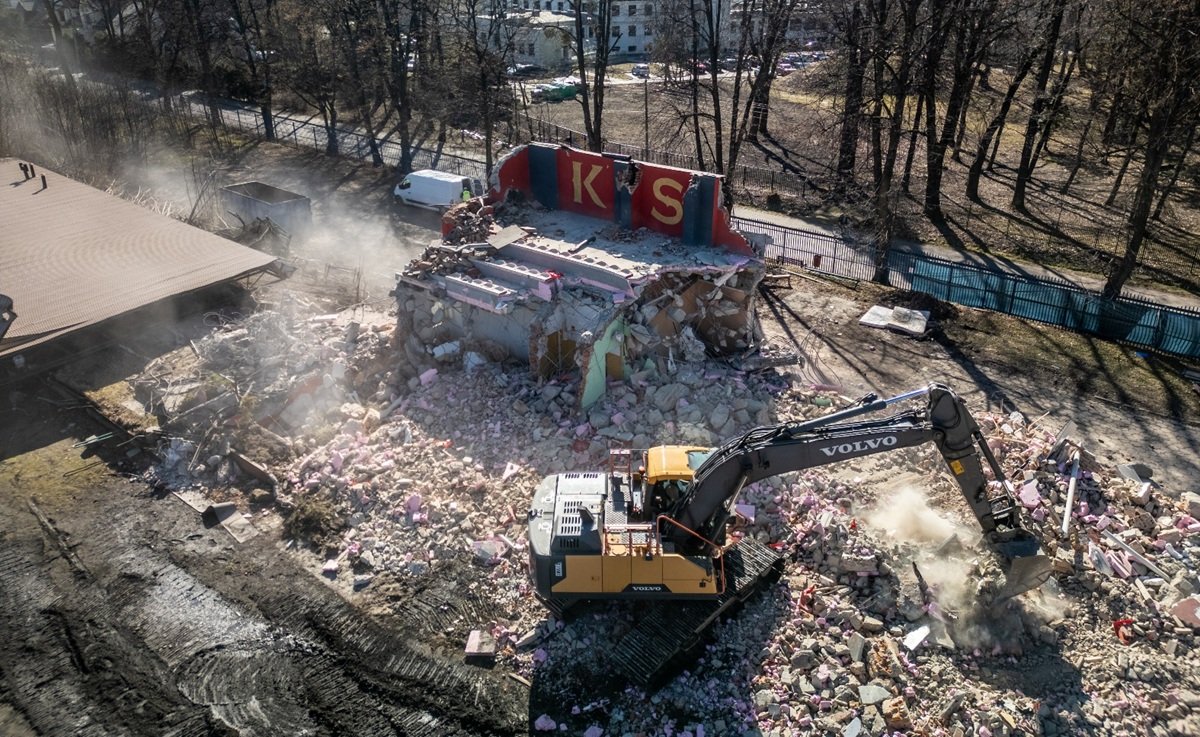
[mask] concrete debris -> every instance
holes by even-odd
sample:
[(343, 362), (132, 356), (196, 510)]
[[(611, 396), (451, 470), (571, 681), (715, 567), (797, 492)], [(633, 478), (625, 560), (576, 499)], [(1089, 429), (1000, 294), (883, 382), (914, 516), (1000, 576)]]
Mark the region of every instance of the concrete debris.
[(1194, 596), (1190, 596), (1181, 600), (1171, 608), (1171, 614), (1186, 625), (1195, 629), (1200, 629), (1200, 597)]
[(922, 625), (906, 635), (903, 641), (904, 647), (911, 651), (916, 650), (926, 639), (932, 631), (928, 625)]
[(494, 659), (497, 649), (497, 644), (494, 637), (488, 632), (476, 629), (470, 632), (465, 649), (465, 655), (468, 660), (487, 661)]
[[(399, 315), (398, 338), (405, 347), (401, 370), (426, 385), (432, 380), (431, 367), (461, 360), (474, 370), (480, 367), (476, 345), (487, 342), (507, 356), (526, 363), (533, 375), (546, 378), (567, 374), (579, 376), (583, 383), (575, 397), (578, 407), (588, 408), (605, 392), (607, 383), (650, 368), (660, 373), (672, 374), (680, 363), (704, 363), (709, 355), (744, 357), (761, 368), (776, 360), (766, 355), (754, 317), (755, 288), (765, 272), (762, 261), (713, 244), (683, 246), (679, 240), (645, 229), (625, 230), (576, 213), (510, 204), (495, 208), (456, 207), (447, 212), (444, 242), (433, 244), (398, 277), (395, 293)], [(714, 429), (721, 429), (728, 419), (714, 414)]]
[(895, 697), (884, 702), (881, 707), (887, 727), (894, 730), (907, 730), (913, 728), (913, 724), (903, 697)]
[(919, 337), (927, 333), (930, 314), (928, 310), (912, 310), (900, 307), (891, 308), (880, 305), (874, 305), (859, 320), (860, 324), (869, 327), (889, 329), (906, 334)]
[[(656, 321), (675, 307), (692, 316), (713, 292), (741, 282), (717, 270), (688, 280), (662, 274), (628, 299), (621, 341), (646, 348), (581, 411), (588, 388), (567, 331), (551, 326), (538, 336), (539, 372), (496, 331), (466, 335), (447, 328), (451, 310), (422, 301), (429, 318), (395, 326), (396, 316), (335, 313), (312, 321), (299, 309), (230, 320), (197, 344), (189, 362), (152, 366), (139, 384), (144, 397), (174, 430), (162, 447), (154, 478), (168, 485), (199, 488), (241, 506), (272, 491), (297, 549), (347, 595), (376, 603), (401, 591), (423, 590), (444, 571), (491, 621), (457, 621), (449, 636), (487, 651), (492, 638), (496, 668), (547, 689), (547, 702), (564, 705), (533, 720), (535, 731), (580, 734), (600, 723), (607, 734), (701, 734), (850, 734), (857, 719), (862, 736), (906, 729), (925, 734), (1171, 734), (1192, 734), (1197, 713), (1175, 693), (1200, 687), (1190, 680), (1200, 624), (1196, 577), (1200, 528), (1190, 496), (1107, 471), (1082, 452), (1073, 501), (1067, 504), (1072, 465), (1062, 452), (1048, 459), (1057, 435), (1020, 415), (977, 413), (982, 435), (1015, 486), (1023, 518), (1054, 560), (1055, 578), (1039, 591), (996, 604), (984, 603), (1000, 582), (1000, 568), (981, 545), (943, 458), (929, 447), (896, 450), (866, 462), (775, 477), (744, 488), (732, 530), (781, 548), (789, 562), (782, 581), (716, 627), (698, 662), (655, 694), (619, 689), (598, 705), (581, 704), (570, 674), (604, 672), (606, 647), (630, 629), (639, 608), (603, 606), (567, 624), (549, 615), (530, 590), (524, 536), (526, 504), (536, 481), (551, 471), (607, 468), (609, 448), (675, 443), (711, 446), (761, 424), (809, 420), (848, 405), (839, 388), (801, 383), (789, 373), (685, 360), (676, 341), (663, 356)], [(920, 480), (930, 513), (893, 528), (914, 506), (897, 495), (900, 468)], [(291, 524), (313, 508), (326, 510), (320, 534), (291, 533)], [(588, 320), (593, 347), (617, 344), (604, 320)], [(247, 457), (278, 481), (277, 488), (240, 468), (232, 453)], [(1050, 685), (1012, 688), (1010, 674), (1036, 673)], [(1128, 646), (1115, 640), (1111, 622), (1126, 617)], [(927, 582), (925, 595), (910, 572), (914, 560)], [(886, 531), (867, 512), (886, 509)], [(703, 283), (704, 294), (687, 296), (689, 285)], [(959, 544), (938, 548), (953, 533)]]
[(891, 696), (891, 692), (887, 689), (877, 685), (863, 685), (858, 688), (858, 696), (860, 701), (865, 705), (872, 705), (880, 703)]

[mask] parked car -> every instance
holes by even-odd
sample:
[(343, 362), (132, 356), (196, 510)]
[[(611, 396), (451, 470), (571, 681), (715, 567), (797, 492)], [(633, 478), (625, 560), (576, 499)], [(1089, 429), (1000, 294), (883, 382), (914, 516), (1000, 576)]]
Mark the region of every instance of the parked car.
[(556, 102), (574, 99), (577, 93), (577, 88), (575, 84), (569, 82), (556, 80), (543, 86), (542, 98), (548, 102)]
[(531, 64), (517, 64), (508, 68), (507, 72), (509, 77), (522, 77), (526, 78), (539, 76), (547, 73), (546, 68)]
[(638, 64), (634, 64), (630, 72), (631, 76), (642, 78), (648, 78), (650, 75), (650, 64), (640, 63)]
[(776, 67), (776, 76), (783, 77), (790, 75), (796, 69), (791, 64), (785, 63), (779, 63)]

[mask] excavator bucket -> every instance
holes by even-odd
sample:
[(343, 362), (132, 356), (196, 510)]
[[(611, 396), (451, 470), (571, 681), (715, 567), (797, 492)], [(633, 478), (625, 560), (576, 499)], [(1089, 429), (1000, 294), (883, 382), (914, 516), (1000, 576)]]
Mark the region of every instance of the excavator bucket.
[(1028, 591), (1039, 587), (1049, 578), (1052, 572), (1052, 565), (1050, 560), (1045, 554), (1026, 557), (1016, 558), (1012, 560), (1006, 575), (1006, 584), (997, 596), (997, 601), (1003, 601)]
[(1005, 585), (999, 593), (996, 600), (1003, 601), (1038, 587), (1048, 579), (1052, 572), (1052, 562), (1047, 556), (1039, 554), (1040, 543), (1036, 537), (1027, 531), (1018, 529), (1010, 531), (995, 543), (996, 551), (1008, 561)]

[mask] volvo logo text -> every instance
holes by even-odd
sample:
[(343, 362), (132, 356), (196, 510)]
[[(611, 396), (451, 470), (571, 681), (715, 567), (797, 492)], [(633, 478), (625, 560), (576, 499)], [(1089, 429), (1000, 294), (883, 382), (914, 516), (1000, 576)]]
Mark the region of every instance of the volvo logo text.
[(873, 438), (821, 448), (821, 452), (829, 457), (858, 453), (883, 447), (890, 447), (896, 445), (898, 439), (893, 436), (886, 436), (881, 438)]

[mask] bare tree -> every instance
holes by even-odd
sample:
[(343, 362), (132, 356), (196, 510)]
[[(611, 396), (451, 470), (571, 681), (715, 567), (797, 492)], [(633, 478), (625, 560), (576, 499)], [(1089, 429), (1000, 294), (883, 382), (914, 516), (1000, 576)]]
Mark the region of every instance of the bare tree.
[[(900, 0), (896, 3), (897, 23), (892, 23), (893, 14), (887, 0), (871, 0), (867, 6), (873, 40), (871, 49), (872, 97), (871, 133), (874, 193), (873, 197), (875, 226), (876, 280), (885, 281), (887, 277), (887, 257), (894, 230), (894, 210), (892, 202), (892, 187), (912, 73), (919, 51), (916, 40), (918, 13), (923, 0)], [(885, 91), (892, 91), (890, 105), (885, 99)], [(886, 123), (886, 140), (883, 134)]]
[(471, 101), (470, 107), (478, 121), (484, 137), (485, 167), (489, 177), (493, 168), (495, 152), (495, 126), (500, 115), (512, 107), (512, 93), (505, 83), (504, 72), (512, 57), (517, 29), (512, 22), (506, 22), (504, 0), (461, 0), (450, 7), (460, 34), (460, 46), (457, 57), (460, 61), (461, 83), (466, 98)]
[(603, 145), (603, 122), (605, 106), (605, 85), (611, 54), (615, 50), (622, 35), (612, 21), (615, 0), (569, 0), (569, 11), (574, 21), (574, 32), (572, 42), (579, 79), (579, 98), (582, 108), (587, 149), (601, 152)]
[[(927, 52), (928, 65), (934, 66), (942, 43), (949, 40), (949, 29), (953, 29), (953, 48), (949, 66), (950, 88), (946, 98), (946, 110), (941, 131), (937, 132), (937, 118), (934, 100), (936, 90), (931, 81), (934, 73), (926, 72), (926, 186), (924, 200), (924, 212), (929, 218), (939, 219), (943, 217), (941, 205), (941, 188), (946, 152), (954, 141), (961, 110), (968, 102), (966, 95), (976, 68), (997, 33), (1002, 31), (1005, 24), (996, 22), (997, 0), (951, 0), (947, 15), (931, 12), (931, 23), (936, 25), (944, 23), (948, 26), (946, 36), (935, 30)], [(930, 8), (941, 7), (938, 0), (934, 0)]]
[(1038, 133), (1042, 125), (1042, 117), (1048, 102), (1046, 91), (1049, 78), (1057, 55), (1058, 41), (1067, 0), (1053, 0), (1048, 27), (1046, 33), (1042, 60), (1035, 77), (1034, 100), (1026, 128), (1020, 163), (1017, 170), (1012, 206), (1015, 210), (1024, 211), (1026, 206), (1025, 199), (1027, 186), (1032, 176), (1034, 147)]
[(1107, 8), (1112, 24), (1129, 29), (1129, 46), (1116, 58), (1109, 59), (1109, 63), (1121, 63), (1132, 58), (1141, 62), (1132, 70), (1128, 96), (1138, 112), (1145, 135), (1140, 149), (1143, 162), (1126, 225), (1127, 237), (1122, 256), (1114, 262), (1102, 292), (1104, 299), (1116, 299), (1133, 273), (1146, 238), (1152, 207), (1160, 187), (1159, 178), (1172, 141), (1181, 131), (1194, 128), (1200, 117), (1200, 98), (1195, 83), (1200, 77), (1200, 45), (1196, 38), (1196, 29), (1200, 27), (1200, 7), (1189, 0), (1156, 0), (1150, 4), (1128, 0), (1114, 0)]
[(834, 15), (841, 34), (840, 41), (844, 58), (846, 76), (841, 121), (837, 176), (839, 186), (843, 192), (854, 183), (863, 106), (866, 53), (864, 46), (864, 15), (860, 0), (852, 0), (849, 12), (846, 16)]
[(345, 90), (358, 115), (358, 123), (363, 129), (372, 163), (380, 167), (384, 162), (378, 143), (378, 132), (386, 122), (390, 111), (388, 107), (389, 98), (383, 85), (380, 37), (375, 5), (369, 0), (326, 0), (322, 5), (329, 33), (345, 67)]
[(273, 84), (272, 65), (277, 51), (275, 47), (275, 29), (276, 15), (275, 0), (227, 0), (235, 30), (232, 39), (238, 46), (238, 56), (248, 72), (249, 80), (260, 109), (265, 139), (275, 141), (275, 131), (273, 121)]
[[(416, 72), (430, 74), (434, 55), (428, 47), (429, 39), (439, 37), (435, 34), (437, 11), (436, 0), (378, 0), (376, 5), (382, 36), (380, 43), (383, 49), (379, 73), (395, 118), (389, 137), (394, 134), (399, 139), (400, 155), (397, 167), (402, 174), (412, 170), (415, 137), (414, 120), (418, 106), (419, 86)], [(479, 4), (474, 0), (466, 0), (465, 5), (475, 8)]]
[(281, 56), (279, 71), (288, 90), (319, 114), (326, 136), (325, 153), (334, 157), (340, 153), (338, 133), (338, 106), (342, 71), (322, 14), (318, 6), (305, 3), (289, 3), (282, 11), (280, 40)]

